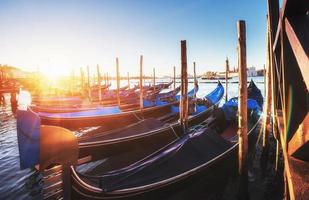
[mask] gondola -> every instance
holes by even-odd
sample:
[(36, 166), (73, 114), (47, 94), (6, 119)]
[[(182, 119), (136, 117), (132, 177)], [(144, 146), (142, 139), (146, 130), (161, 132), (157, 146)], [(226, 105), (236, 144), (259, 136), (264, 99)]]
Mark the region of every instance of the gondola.
[(69, 96), (71, 97), (65, 96), (59, 96), (57, 97), (33, 97), (32, 99), (32, 103), (39, 106), (41, 105), (45, 105), (54, 106), (61, 105), (65, 106), (72, 105), (76, 105), (81, 104), (83, 100), (82, 101), (82, 96)]
[[(48, 94), (50, 95), (38, 96), (36, 95), (32, 97), (32, 104), (34, 104), (38, 106), (63, 106), (78, 105), (82, 104), (83, 100), (83, 97), (80, 95), (73, 95), (72, 97), (72, 94), (68, 95), (54, 95)], [(110, 84), (108, 85), (103, 85), (101, 86), (102, 90), (103, 91), (107, 90), (111, 85)], [(95, 90), (95, 87), (94, 88)]]
[[(87, 134), (78, 138), (79, 144), (79, 157), (91, 156), (91, 160), (94, 161), (103, 156), (104, 157), (112, 156), (119, 153), (128, 151), (129, 150), (136, 145), (142, 144), (146, 149), (149, 143), (149, 145), (155, 144), (158, 148), (163, 146), (176, 139), (175, 132), (180, 132), (180, 125), (178, 121), (178, 110), (160, 118), (150, 118), (142, 120), (136, 123), (109, 131), (103, 131), (100, 129)], [(212, 111), (219, 105), (224, 93), (224, 89), (220, 82), (219, 82), (217, 87), (202, 99), (191, 105), (195, 107), (191, 111), (188, 123), (190, 128), (196, 126), (209, 116)], [(178, 109), (176, 106), (174, 109)]]
[[(64, 113), (77, 112), (91, 110), (101, 109), (104, 107), (109, 106), (111, 105), (106, 104), (102, 102), (103, 103), (81, 104), (64, 105), (52, 106), (44, 106), (30, 105), (30, 109), (34, 111), (35, 112), (58, 113)], [(160, 93), (156, 95), (151, 94), (149, 97), (145, 97), (144, 96), (145, 100), (146, 105), (149, 98), (152, 99), (155, 97), (157, 97), (163, 100), (167, 99), (168, 98), (172, 98), (180, 91), (180, 87), (175, 88), (177, 89), (168, 92), (162, 93)], [(121, 101), (121, 103), (119, 107), (121, 111), (138, 109), (139, 107), (139, 102), (138, 104), (134, 98), (135, 102), (133, 103), (128, 103), (131, 101), (125, 102)]]
[[(71, 176), (70, 182), (64, 181), (71, 185), (73, 199), (118, 199), (142, 197), (144, 199), (160, 193), (160, 197), (167, 196), (171, 193), (178, 192), (196, 180), (200, 180), (200, 176), (214, 173), (210, 170), (218, 170), (222, 164), (229, 165), (223, 161), (229, 161), (231, 157), (235, 157), (238, 145), (237, 140), (237, 124), (236, 119), (238, 103), (236, 98), (232, 98), (220, 108), (213, 111), (210, 117), (198, 125), (186, 130), (185, 134), (181, 134), (175, 130), (176, 139), (160, 149), (153, 145), (146, 150), (143, 145), (137, 145), (131, 150), (124, 153), (123, 158), (119, 161), (127, 163), (131, 159), (131, 163), (123, 166), (119, 168), (115, 167), (98, 174), (83, 173), (75, 168), (76, 162), (78, 155), (78, 149), (76, 141), (70, 132), (65, 129), (49, 126), (41, 128), (50, 130), (44, 133), (45, 137), (44, 141), (38, 139), (37, 133), (38, 119), (34, 121), (30, 117), (27, 123), (27, 117), (21, 120), (17, 118), (18, 137), (21, 160), (21, 163), (28, 163), (24, 167), (34, 166), (38, 163), (38, 155), (40, 155), (40, 169), (44, 169), (54, 163), (70, 166), (69, 168)], [(255, 134), (255, 129), (261, 118), (261, 109), (263, 105), (263, 98), (259, 90), (252, 81), (248, 88), (248, 131), (248, 136), (250, 141)], [(33, 128), (32, 139), (26, 144), (21, 143), (20, 137), (27, 138), (22, 130), (26, 126)], [(50, 149), (49, 143), (59, 140), (63, 140), (58, 145), (60, 152)], [(136, 160), (135, 154), (147, 150), (147, 155)], [(56, 130), (59, 131), (58, 135), (50, 134)], [(81, 159), (78, 163), (84, 163), (86, 159)], [(34, 144), (35, 141), (40, 141), (39, 144)], [(67, 132), (67, 136), (62, 134)], [(60, 139), (60, 135), (64, 137)], [(65, 167), (62, 169), (69, 169)]]
[[(110, 88), (111, 84), (110, 82), (109, 84), (99, 85), (98, 84), (91, 86), (91, 92), (97, 92), (99, 91), (99, 87), (100, 88), (102, 92), (103, 92), (108, 89)], [(119, 89), (124, 90), (129, 86), (123, 86), (125, 87), (123, 87)]]
[[(114, 102), (116, 102), (115, 100), (117, 96), (117, 89), (103, 90), (101, 88), (101, 103), (103, 103), (108, 104), (108, 102), (114, 99)], [(127, 96), (131, 94), (134, 94), (137, 89), (138, 88), (129, 88), (129, 85), (125, 85), (127, 86), (120, 87), (119, 90), (119, 95), (120, 99)], [(99, 94), (98, 89), (91, 91), (91, 101), (94, 102), (98, 102), (99, 100)]]
[[(140, 95), (139, 86), (135, 86), (133, 89), (123, 90), (119, 92), (120, 104), (129, 104), (134, 105), (139, 104), (139, 97)], [(149, 85), (143, 86), (143, 96), (150, 98), (153, 97), (157, 96), (163, 89), (167, 89), (173, 83), (171, 82), (169, 83), (160, 83), (153, 86)], [(118, 103), (116, 90), (110, 90), (103, 93), (102, 94), (101, 103), (105, 105), (117, 105)], [(98, 95), (96, 95), (97, 97), (93, 99), (91, 100), (95, 102), (96, 102), (100, 99), (98, 99)]]
[[(146, 89), (155, 90), (162, 89), (166, 89), (170, 87), (172, 85), (173, 81), (166, 83), (159, 83), (155, 85), (152, 85), (148, 84), (150, 85), (145, 85), (144, 88)], [(139, 87), (138, 85), (135, 87)]]
[[(60, 107), (75, 107), (82, 104), (83, 102), (83, 97), (81, 96), (52, 96), (38, 97), (36, 96), (32, 98), (32, 103), (33, 105), (47, 107), (45, 106)], [(117, 101), (115, 100), (116, 98), (116, 90), (108, 90), (108, 88), (112, 85), (110, 84), (106, 85), (102, 85), (102, 101), (100, 101), (106, 105), (115, 105)], [(122, 102), (123, 100), (122, 104), (126, 102), (127, 97), (135, 97), (135, 100), (138, 96), (138, 95), (135, 91), (140, 88), (139, 87), (135, 87), (132, 89), (127, 89), (128, 86), (127, 86), (120, 88), (120, 95)], [(95, 86), (92, 90), (93, 97), (92, 101), (98, 101), (98, 89), (97, 91)], [(153, 92), (155, 91), (148, 86), (143, 86), (144, 94), (146, 95), (148, 91)], [(164, 88), (164, 85), (160, 84), (155, 85), (156, 91), (157, 91)], [(124, 99), (121, 98), (123, 97)]]
[[(148, 144), (153, 148), (152, 144), (156, 144), (156, 148), (159, 148), (176, 139), (175, 132), (179, 132), (180, 126), (176, 119), (178, 115), (175, 111), (173, 114), (173, 119), (157, 119), (153, 118), (145, 119), (133, 124), (110, 131), (102, 131), (102, 129), (95, 133), (80, 137), (78, 137), (79, 149), (79, 158), (88, 157), (88, 161), (95, 161), (101, 159), (104, 157), (108, 157), (123, 153), (134, 148), (135, 145), (139, 145), (141, 144), (147, 148)], [(211, 111), (219, 105), (224, 93), (224, 89), (220, 82), (219, 82), (217, 87), (203, 99), (203, 103), (199, 102), (196, 102), (195, 108), (189, 119), (189, 127), (192, 127), (198, 124), (210, 115)], [(33, 140), (29, 141), (27, 137), (23, 137), (24, 133), (36, 132), (32, 128), (29, 124), (37, 124), (34, 122), (40, 118), (29, 110), (25, 112), (20, 111), (18, 114), (18, 134), (20, 138), (20, 142), (27, 146), (36, 146), (36, 144), (32, 144)], [(31, 145), (26, 145), (30, 141)], [(28, 128), (24, 128), (25, 124)], [(142, 151), (142, 152), (146, 153), (148, 151)], [(172, 121), (174, 123), (167, 123)], [(139, 157), (143, 155), (140, 153)], [(30, 121), (26, 121), (30, 118)]]
[[(145, 108), (137, 110), (123, 111), (117, 106), (108, 107), (104, 107), (101, 109), (82, 111), (78, 112), (66, 113), (50, 113), (38, 112), (39, 117), (40, 116), (42, 124), (47, 125), (52, 125), (59, 126), (73, 130), (83, 127), (88, 127), (99, 126), (107, 130), (115, 129), (120, 126), (123, 127), (139, 121), (142, 119), (153, 118), (157, 118), (168, 115), (173, 112), (173, 108), (178, 105), (178, 101), (174, 100), (170, 102), (161, 101), (160, 99), (155, 99), (152, 105), (148, 105), (148, 100)], [(193, 88), (188, 94), (188, 96), (193, 96), (195, 92), (194, 91), (199, 88)], [(28, 109), (31, 110), (31, 108)]]
[[(238, 105), (237, 98), (232, 98), (219, 109), (213, 112), (212, 116), (214, 120), (208, 122), (203, 125), (187, 131), (186, 134), (181, 135), (175, 140), (162, 148), (157, 150), (143, 158), (127, 166), (102, 173), (102, 174), (91, 175), (78, 172), (75, 167), (71, 166), (71, 179), (73, 199), (115, 199), (136, 198), (140, 197), (146, 199), (156, 194), (161, 194), (168, 195), (184, 188), (193, 181), (199, 179), (201, 174), (208, 174), (226, 160), (236, 155), (238, 144), (236, 115)], [(255, 129), (261, 119), (262, 95), (253, 82), (251, 82), (248, 88), (248, 108), (249, 112), (248, 121), (248, 136), (250, 140), (255, 135)], [(137, 151), (133, 151), (126, 154), (127, 159), (134, 155)], [(141, 147), (138, 151), (144, 151)]]

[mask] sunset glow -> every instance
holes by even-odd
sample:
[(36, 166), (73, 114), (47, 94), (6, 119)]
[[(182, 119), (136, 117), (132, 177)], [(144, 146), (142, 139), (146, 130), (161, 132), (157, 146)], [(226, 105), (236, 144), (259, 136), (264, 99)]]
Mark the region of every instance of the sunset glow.
[[(115, 72), (115, 58), (120, 57), (120, 74), (125, 75), (128, 71), (132, 75), (139, 75), (138, 61), (140, 54), (144, 55), (145, 74), (151, 75), (153, 66), (157, 68), (157, 76), (172, 75), (172, 66), (179, 66), (178, 41), (187, 38), (190, 49), (188, 58), (189, 67), (193, 61), (197, 62), (197, 75), (215, 67), (219, 70), (224, 70), (224, 62), (227, 55), (233, 68), (236, 64), (236, 57), (235, 40), (236, 34), (235, 21), (240, 18), (245, 18), (248, 22), (248, 67), (253, 65), (257, 68), (262, 68), (265, 61), (264, 57), (265, 23), (265, 5), (259, 2), (237, 1), (237, 7), (234, 2), (228, 1), (223, 3), (218, 1), (158, 1), (99, 1), (95, 0), (87, 1), (34, 1), (1, 1), (0, 12), (1, 36), (0, 64), (7, 64), (31, 71), (39, 70), (46, 74), (54, 76), (69, 74), (73, 68), (77, 73), (80, 67), (90, 66), (91, 70), (95, 71), (95, 67), (98, 63), (104, 71), (113, 76)], [(192, 66), (188, 72), (192, 75)], [(250, 39), (254, 33), (254, 39)]]

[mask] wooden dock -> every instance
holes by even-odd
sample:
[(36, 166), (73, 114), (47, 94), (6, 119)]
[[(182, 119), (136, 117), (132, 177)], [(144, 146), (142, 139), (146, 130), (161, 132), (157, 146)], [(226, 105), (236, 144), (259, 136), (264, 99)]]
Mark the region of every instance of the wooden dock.
[(308, 41), (309, 37), (309, 0), (284, 0), (281, 8), (279, 8), (279, 0), (268, 0), (268, 24), (269, 30), (267, 35), (269, 42), (269, 61), (269, 65), (268, 69), (271, 74), (271, 91), (267, 91), (272, 94), (271, 109), (274, 135), (277, 140), (277, 156), (276, 161), (278, 162), (281, 150), (282, 151), (284, 163), (285, 190), (285, 199), (309, 199), (309, 161), (308, 157), (309, 147), (309, 72), (309, 45)]

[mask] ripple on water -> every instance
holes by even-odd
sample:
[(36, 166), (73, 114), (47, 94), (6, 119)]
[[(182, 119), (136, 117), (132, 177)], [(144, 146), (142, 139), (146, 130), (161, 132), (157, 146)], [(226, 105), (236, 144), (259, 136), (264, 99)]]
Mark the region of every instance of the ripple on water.
[(20, 170), (19, 163), (19, 156), (17, 140), (16, 125), (16, 120), (11, 112), (9, 103), (6, 106), (1, 108), (0, 113), (0, 178), (0, 199), (42, 199), (41, 192), (41, 177), (39, 173), (33, 170), (28, 169), (24, 170)]

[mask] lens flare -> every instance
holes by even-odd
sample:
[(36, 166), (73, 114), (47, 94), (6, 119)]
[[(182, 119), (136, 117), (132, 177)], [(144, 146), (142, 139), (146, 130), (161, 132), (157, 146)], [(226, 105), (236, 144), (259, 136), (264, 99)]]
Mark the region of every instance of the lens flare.
[(289, 136), (289, 132), (291, 124), (291, 117), (293, 109), (293, 89), (291, 85), (290, 84), (288, 94), (287, 111), (287, 118), (286, 121), (287, 119), (286, 127), (285, 140), (286, 142)]

